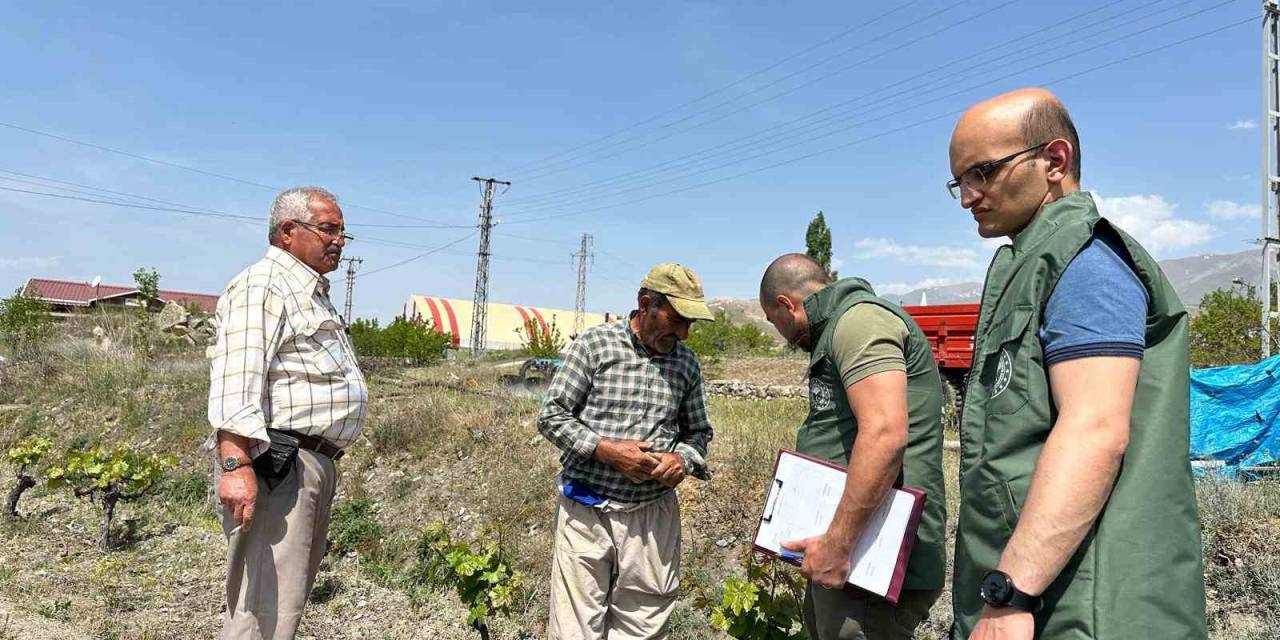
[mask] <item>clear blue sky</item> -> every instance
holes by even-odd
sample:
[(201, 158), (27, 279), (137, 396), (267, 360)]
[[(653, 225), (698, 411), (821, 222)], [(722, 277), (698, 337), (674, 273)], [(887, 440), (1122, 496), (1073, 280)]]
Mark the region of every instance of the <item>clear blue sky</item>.
[[(1260, 14), (1259, 0), (1148, 3), (1141, 0), (762, 3), (653, 2), (501, 3), (386, 2), (338, 3), (307, 11), (263, 3), (6, 2), (0, 27), (0, 59), (6, 60), (0, 122), (270, 186), (321, 184), (339, 195), (367, 273), (467, 235), (466, 228), (381, 228), (361, 225), (474, 225), (480, 194), (470, 177), (492, 175), (515, 183), (497, 202), (490, 295), (492, 301), (572, 308), (577, 277), (570, 258), (582, 233), (593, 233), (598, 252), (589, 276), (588, 307), (625, 312), (648, 265), (680, 261), (703, 276), (709, 296), (753, 297), (761, 270), (776, 254), (803, 249), (804, 226), (818, 209), (826, 211), (841, 274), (863, 276), (888, 289), (980, 278), (991, 247), (978, 241), (971, 219), (946, 193), (947, 143), (956, 110), (999, 91), (1063, 78)], [(1102, 196), (1110, 213), (1161, 257), (1246, 250), (1258, 231), (1260, 21), (1255, 21), (1054, 84), (1081, 130), (1085, 187)], [(0, 187), (109, 199), (88, 186), (261, 219), (248, 222), (131, 209), (0, 190), (0, 290), (11, 291), (33, 276), (126, 283), (139, 265), (159, 269), (162, 287), (215, 293), (264, 251), (270, 190), (0, 126), (0, 172)], [(471, 298), (477, 240), (473, 237), (439, 253), (357, 280), (355, 315), (390, 319), (411, 293)]]

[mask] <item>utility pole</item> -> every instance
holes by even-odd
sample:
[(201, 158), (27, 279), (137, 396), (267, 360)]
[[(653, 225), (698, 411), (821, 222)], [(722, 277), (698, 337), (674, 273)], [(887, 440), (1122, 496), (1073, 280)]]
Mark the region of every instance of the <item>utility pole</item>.
[(353, 322), (352, 315), (352, 296), (357, 265), (362, 264), (363, 258), (345, 258), (341, 261), (347, 263), (346, 276), (346, 284), (343, 321), (349, 326)]
[(573, 335), (575, 337), (580, 336), (584, 328), (585, 317), (586, 283), (587, 263), (594, 258), (591, 251), (592, 239), (591, 234), (583, 234), (581, 238), (580, 251), (572, 255), (578, 260), (578, 276)]
[(471, 336), (472, 354), (477, 355), (485, 349), (486, 341), (488, 285), (490, 250), (490, 232), (495, 223), (492, 219), (492, 207), (494, 184), (501, 184), (509, 187), (511, 183), (498, 180), (491, 177), (487, 178), (473, 177), (472, 179), (482, 185), (482, 202), (480, 212), (480, 241), (475, 282), (475, 291), (473, 303), (473, 319)]
[(1265, 359), (1271, 355), (1271, 320), (1278, 304), (1270, 290), (1276, 274), (1277, 249), (1280, 245), (1280, 187), (1280, 26), (1280, 8), (1275, 0), (1264, 0), (1263, 45), (1263, 106), (1261, 131), (1262, 135), (1262, 182), (1261, 213), (1262, 277), (1261, 357)]

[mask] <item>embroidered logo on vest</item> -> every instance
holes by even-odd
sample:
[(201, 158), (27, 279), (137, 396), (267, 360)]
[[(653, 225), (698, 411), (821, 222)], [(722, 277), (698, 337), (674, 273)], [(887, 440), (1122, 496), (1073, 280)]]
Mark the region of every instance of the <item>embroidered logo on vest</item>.
[(829, 409), (833, 406), (832, 390), (820, 381), (815, 379), (811, 379), (810, 384), (810, 395), (811, 409), (821, 411)]
[(1006, 349), (1002, 348), (999, 357), (997, 367), (995, 380), (993, 385), (991, 398), (997, 397), (1007, 389), (1011, 381), (1012, 375), (1012, 362), (1011, 357)]

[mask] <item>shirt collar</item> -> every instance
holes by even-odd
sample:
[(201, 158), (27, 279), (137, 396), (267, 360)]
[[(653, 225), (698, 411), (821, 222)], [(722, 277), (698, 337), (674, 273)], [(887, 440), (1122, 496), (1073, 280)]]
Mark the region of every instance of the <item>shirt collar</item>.
[(290, 253), (271, 244), (267, 251), (266, 257), (280, 266), (304, 288), (309, 291), (319, 290), (324, 296), (328, 296), (330, 283), (326, 277), (320, 274)]

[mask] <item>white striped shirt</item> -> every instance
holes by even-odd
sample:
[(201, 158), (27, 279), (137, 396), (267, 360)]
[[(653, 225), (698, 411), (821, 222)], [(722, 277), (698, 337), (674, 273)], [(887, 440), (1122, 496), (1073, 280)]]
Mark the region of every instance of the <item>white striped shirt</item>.
[(328, 297), (329, 281), (286, 251), (271, 246), (265, 257), (233, 278), (217, 304), (217, 337), (211, 359), (208, 416), (212, 428), (251, 438), (251, 457), (264, 452), (269, 444), (266, 427), (317, 436), (342, 449), (349, 445), (361, 432), (367, 409), (368, 391), (344, 325)]

